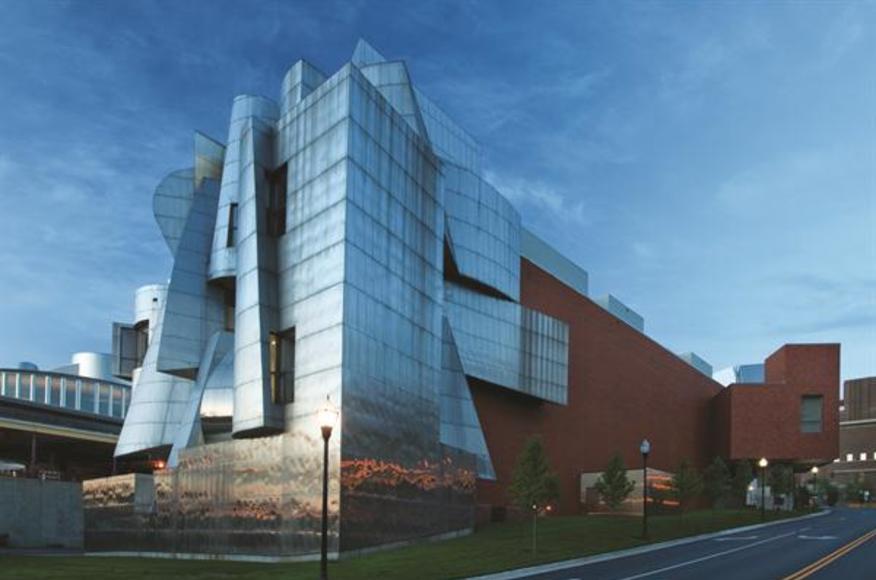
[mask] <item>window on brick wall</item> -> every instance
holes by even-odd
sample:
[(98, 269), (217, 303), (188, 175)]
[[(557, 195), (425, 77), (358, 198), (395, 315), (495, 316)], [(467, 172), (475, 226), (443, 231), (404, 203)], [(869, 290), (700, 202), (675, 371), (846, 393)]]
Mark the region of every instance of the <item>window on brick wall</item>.
[(802, 397), (801, 402), (801, 420), (800, 427), (802, 433), (818, 433), (822, 431), (822, 417), (823, 397), (820, 395), (807, 395)]
[(862, 461), (866, 461), (867, 459), (867, 453), (865, 452), (861, 452), (859, 455), (859, 460)]
[(854, 460), (854, 455), (851, 453), (847, 453), (846, 456), (846, 461), (850, 462)]

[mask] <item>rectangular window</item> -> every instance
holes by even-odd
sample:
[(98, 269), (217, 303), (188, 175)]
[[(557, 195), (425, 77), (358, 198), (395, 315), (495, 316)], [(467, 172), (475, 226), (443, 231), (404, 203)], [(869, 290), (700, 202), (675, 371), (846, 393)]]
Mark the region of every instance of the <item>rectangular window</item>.
[(123, 389), (120, 387), (115, 387), (115, 385), (112, 389), (112, 396), (111, 415), (114, 417), (122, 417), (123, 399)]
[(33, 382), (33, 393), (34, 391), (33, 401), (37, 403), (44, 404), (46, 403), (46, 383), (47, 377), (44, 375), (34, 375)]
[(94, 413), (97, 399), (97, 384), (90, 381), (83, 380), (81, 383), (80, 402), (79, 410), (85, 412)]
[(142, 365), (148, 345), (149, 321), (142, 321), (136, 325), (113, 323), (113, 374), (120, 377), (130, 379), (134, 370)]
[(272, 401), (277, 404), (287, 404), (294, 401), (294, 361), (295, 329), (292, 328), (280, 333), (271, 333), (269, 339), (269, 356), (271, 389)]
[(283, 164), (282, 166), (268, 175), (269, 181), (268, 208), (267, 207), (268, 227), (269, 236), (276, 237), (282, 236), (286, 231), (286, 217), (287, 207), (286, 203), (287, 193), (287, 164)]
[(49, 378), (50, 382), (49, 404), (56, 406), (60, 406), (61, 402), (61, 386), (62, 378), (58, 376), (53, 376)]
[(820, 395), (807, 395), (802, 397), (801, 402), (801, 422), (800, 424), (802, 433), (820, 433), (822, 430), (822, 417), (823, 397)]
[(98, 396), (98, 413), (102, 415), (110, 415), (111, 401), (111, 389), (110, 385), (104, 384), (100, 384), (97, 392)]
[(237, 241), (238, 219), (238, 203), (231, 203), (229, 206), (227, 237), (226, 243), (227, 247), (232, 247), (236, 245)]
[(64, 406), (65, 408), (74, 409), (76, 408), (76, 386), (77, 380), (69, 377), (64, 377), (64, 391), (65, 395)]
[(867, 460), (867, 456), (866, 452), (861, 452), (859, 455), (859, 460), (861, 461), (865, 461)]
[(235, 327), (235, 311), (236, 293), (234, 288), (226, 288), (224, 291), (224, 327), (226, 331), (234, 331)]
[(28, 373), (19, 373), (18, 399), (32, 400), (32, 394), (31, 390), (32, 382), (32, 375)]
[(847, 453), (846, 456), (846, 461), (850, 462), (854, 460), (854, 457), (852, 453)]

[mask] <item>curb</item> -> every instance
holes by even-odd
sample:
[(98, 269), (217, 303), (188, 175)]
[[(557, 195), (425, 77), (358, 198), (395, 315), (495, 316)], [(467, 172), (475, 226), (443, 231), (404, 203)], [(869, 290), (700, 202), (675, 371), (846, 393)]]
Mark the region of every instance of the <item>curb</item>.
[(635, 547), (596, 555), (521, 568), (485, 575), (471, 577), (467, 580), (515, 580), (533, 575), (559, 571), (569, 568), (592, 564), (660, 550), (720, 537), (769, 527), (781, 524), (786, 524), (828, 515), (832, 510), (828, 509), (813, 514), (771, 522), (732, 528), (728, 528), (724, 530)]

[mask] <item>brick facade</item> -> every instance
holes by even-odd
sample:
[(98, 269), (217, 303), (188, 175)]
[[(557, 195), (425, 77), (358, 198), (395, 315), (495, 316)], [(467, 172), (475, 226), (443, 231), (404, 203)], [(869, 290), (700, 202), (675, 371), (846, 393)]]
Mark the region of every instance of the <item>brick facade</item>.
[[(561, 491), (558, 512), (567, 514), (579, 512), (579, 474), (602, 470), (614, 452), (620, 452), (628, 469), (640, 467), (639, 442), (646, 437), (653, 443), (649, 466), (671, 472), (683, 458), (703, 467), (717, 454), (728, 456), (728, 447), (736, 457), (765, 455), (782, 459), (830, 461), (836, 456), (837, 440), (836, 419), (839, 345), (785, 346), (767, 360), (768, 386), (758, 386), (740, 396), (742, 386), (725, 389), (647, 336), (623, 322), (525, 259), (521, 263), (521, 303), (569, 323), (570, 333), (568, 406), (546, 403), (491, 385), (473, 381), (472, 393), (496, 473), (496, 481), (478, 481), (478, 503), (496, 506), (508, 504), (507, 489), (518, 453), (529, 435), (542, 436), (549, 458), (560, 479)], [(794, 434), (800, 423), (799, 395), (812, 392), (824, 396), (823, 434)], [(761, 434), (769, 432), (769, 445), (755, 446)]]

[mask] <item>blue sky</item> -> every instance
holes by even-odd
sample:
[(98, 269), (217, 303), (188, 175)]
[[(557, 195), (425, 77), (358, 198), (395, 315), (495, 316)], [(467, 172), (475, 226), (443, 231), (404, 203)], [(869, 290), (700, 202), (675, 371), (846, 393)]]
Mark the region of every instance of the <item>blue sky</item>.
[(785, 342), (842, 342), (842, 378), (876, 374), (876, 30), (876, 4), (869, 2), (780, 3), (414, 2), (80, 2), (4, 0), (0, 12), (0, 209), (4, 234), (0, 240), (0, 366), (30, 359), (45, 367), (63, 364), (74, 350), (109, 350), (111, 321), (130, 319), (134, 288), (167, 278), (171, 260), (151, 213), (151, 192), (167, 171), (190, 165), (193, 129), (224, 140), (232, 96), (246, 92), (278, 97), (283, 72), (300, 57), (331, 73), (349, 58), (358, 36), (366, 38), (387, 56), (407, 60), (415, 82), (483, 144), (489, 179), (517, 204), (527, 225), (590, 271), (592, 295), (612, 292), (645, 316), (647, 333), (674, 351), (693, 350), (717, 367), (759, 361)]

